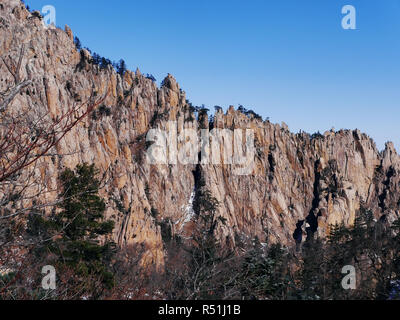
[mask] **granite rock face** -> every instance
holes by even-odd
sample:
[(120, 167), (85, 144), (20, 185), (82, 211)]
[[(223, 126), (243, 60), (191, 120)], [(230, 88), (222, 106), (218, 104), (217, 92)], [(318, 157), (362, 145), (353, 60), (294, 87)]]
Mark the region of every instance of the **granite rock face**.
[[(81, 162), (95, 163), (107, 181), (100, 194), (107, 200), (107, 216), (117, 222), (113, 237), (120, 246), (141, 242), (148, 247), (147, 262), (162, 264), (164, 253), (161, 225), (168, 225), (173, 233), (186, 237), (190, 236), (190, 224), (197, 222), (192, 205), (200, 172), (205, 180), (207, 187), (220, 203), (218, 214), (227, 220), (218, 227), (217, 234), (220, 239), (233, 246), (237, 237), (257, 237), (290, 246), (294, 244), (293, 233), (301, 221), (309, 236), (326, 236), (331, 224), (343, 222), (351, 226), (361, 203), (372, 210), (377, 220), (384, 215), (392, 222), (399, 214), (399, 183), (400, 159), (392, 143), (387, 143), (385, 150), (380, 153), (371, 139), (357, 130), (328, 131), (321, 135), (312, 137), (306, 133), (291, 134), (286, 124), (274, 124), (231, 108), (225, 114), (220, 110), (215, 113), (212, 122), (204, 112), (196, 116), (187, 101), (185, 93), (171, 74), (167, 76), (160, 87), (137, 71), (128, 71), (121, 77), (111, 66), (102, 69), (91, 62), (91, 54), (86, 50), (77, 51), (73, 41), (73, 33), (69, 27), (63, 30), (51, 26), (45, 28), (40, 17), (27, 11), (19, 0), (0, 0), (0, 57), (16, 56), (23, 43), (26, 50), (23, 62), (32, 73), (32, 83), (11, 102), (10, 108), (31, 108), (46, 105), (51, 115), (56, 117), (75, 103), (86, 101), (94, 91), (100, 96), (108, 94), (103, 107), (110, 112), (97, 111), (74, 128), (57, 146), (58, 157), (48, 157), (39, 162), (39, 169), (50, 191), (56, 188), (58, 173), (65, 167), (73, 168)], [(188, 163), (173, 160), (163, 164), (150, 164), (145, 151), (150, 147), (145, 138), (152, 127), (164, 130), (175, 128), (178, 139), (174, 140), (178, 150), (187, 145), (187, 137), (182, 137), (183, 129), (190, 129), (200, 137), (203, 132), (212, 129), (251, 129), (254, 135), (254, 165), (249, 173), (244, 175), (237, 174), (238, 166), (227, 161), (222, 164)], [(14, 80), (2, 63), (0, 69), (0, 93)], [(229, 143), (220, 147), (222, 154), (228, 149)], [(22, 68), (22, 77), (27, 77), (26, 70)], [(45, 197), (55, 197), (57, 193), (53, 192)]]

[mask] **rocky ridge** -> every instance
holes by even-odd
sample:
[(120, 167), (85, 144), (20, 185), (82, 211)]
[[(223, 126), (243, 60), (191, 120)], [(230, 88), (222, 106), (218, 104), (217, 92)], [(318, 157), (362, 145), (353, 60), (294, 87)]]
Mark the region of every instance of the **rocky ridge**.
[[(186, 95), (172, 75), (168, 75), (160, 87), (139, 72), (127, 71), (122, 78), (111, 66), (103, 69), (91, 62), (91, 54), (86, 50), (77, 51), (73, 41), (73, 34), (70, 28), (44, 27), (40, 17), (29, 12), (19, 0), (1, 0), (0, 5), (0, 56), (16, 55), (23, 43), (26, 49), (23, 63), (28, 65), (33, 74), (32, 83), (13, 100), (11, 107), (34, 107), (47, 104), (51, 116), (56, 117), (76, 102), (88, 100), (93, 90), (100, 96), (109, 93), (103, 105), (110, 113), (96, 112), (96, 116), (88, 117), (68, 134), (57, 146), (58, 158), (46, 157), (37, 167), (50, 191), (56, 188), (58, 173), (65, 167), (72, 168), (83, 162), (94, 163), (104, 174), (108, 182), (100, 193), (107, 201), (107, 216), (117, 222), (113, 237), (120, 246), (143, 242), (148, 249), (147, 260), (161, 265), (164, 257), (163, 228), (170, 228), (172, 233), (188, 236), (191, 224), (196, 222), (191, 206), (200, 174), (205, 179), (207, 187), (220, 203), (218, 214), (227, 222), (218, 227), (217, 236), (233, 246), (238, 236), (265, 239), (290, 246), (294, 244), (293, 234), (299, 224), (311, 236), (325, 237), (331, 224), (343, 222), (347, 225), (351, 225), (361, 204), (371, 209), (376, 219), (386, 216), (392, 222), (399, 214), (399, 183), (400, 159), (392, 143), (387, 143), (385, 150), (379, 152), (371, 138), (357, 130), (330, 131), (312, 137), (306, 133), (293, 134), (285, 124), (274, 124), (243, 113), (230, 107), (228, 112), (216, 111), (212, 123), (205, 113), (196, 117), (187, 100)], [(255, 139), (255, 167), (249, 175), (236, 175), (234, 165), (188, 164), (151, 165), (145, 157), (147, 132), (152, 128), (167, 129), (169, 121), (176, 121), (178, 134), (188, 128), (196, 130), (216, 128), (223, 129), (253, 129)], [(13, 80), (5, 66), (0, 65), (0, 91), (4, 91)], [(45, 198), (54, 198), (58, 193), (50, 192)], [(182, 146), (185, 141), (179, 140), (177, 146)]]

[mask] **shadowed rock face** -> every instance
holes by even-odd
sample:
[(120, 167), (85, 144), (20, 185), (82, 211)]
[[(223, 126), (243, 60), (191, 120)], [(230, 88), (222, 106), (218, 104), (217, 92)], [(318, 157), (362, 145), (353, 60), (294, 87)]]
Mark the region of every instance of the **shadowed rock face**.
[[(217, 235), (234, 246), (236, 235), (264, 239), (292, 246), (302, 232), (309, 237), (326, 235), (330, 224), (340, 223), (351, 224), (361, 203), (372, 210), (377, 220), (384, 214), (391, 223), (399, 213), (399, 157), (391, 142), (379, 153), (372, 139), (356, 130), (329, 131), (319, 137), (312, 138), (306, 133), (292, 134), (285, 124), (280, 125), (247, 116), (231, 107), (225, 115), (221, 110), (215, 113), (212, 127), (222, 129), (253, 129), (255, 139), (255, 166), (249, 175), (236, 175), (234, 165), (202, 165), (190, 164), (150, 165), (144, 155), (146, 148), (145, 135), (153, 127), (167, 129), (168, 121), (176, 121), (178, 134), (188, 127), (197, 131), (209, 127), (208, 117), (204, 115), (196, 120), (187, 103), (185, 94), (172, 76), (168, 75), (160, 88), (140, 73), (127, 71), (122, 78), (110, 67), (102, 69), (90, 62), (90, 53), (85, 50), (78, 52), (74, 46), (72, 31), (68, 28), (64, 31), (53, 27), (45, 28), (38, 17), (29, 13), (18, 0), (2, 0), (0, 7), (0, 56), (16, 55), (23, 43), (27, 51), (22, 64), (28, 64), (33, 76), (33, 83), (14, 99), (10, 107), (16, 108), (46, 105), (52, 116), (57, 117), (78, 101), (86, 101), (93, 90), (100, 96), (110, 90), (105, 105), (112, 113), (88, 117), (68, 134), (55, 150), (60, 156), (41, 160), (37, 168), (45, 179), (49, 189), (57, 188), (57, 174), (65, 167), (72, 167), (81, 162), (95, 163), (109, 181), (101, 193), (108, 202), (107, 216), (115, 220), (114, 238), (120, 246), (135, 243), (145, 243), (149, 249), (147, 258), (151, 262), (163, 264), (163, 245), (160, 223), (168, 221), (173, 233), (188, 236), (195, 219), (191, 206), (198, 178), (203, 177), (209, 190), (220, 203), (218, 214), (227, 220), (217, 228)], [(14, 80), (5, 67), (0, 65), (0, 93)], [(46, 198), (56, 197), (57, 192), (51, 192)], [(185, 141), (178, 141), (179, 148)]]

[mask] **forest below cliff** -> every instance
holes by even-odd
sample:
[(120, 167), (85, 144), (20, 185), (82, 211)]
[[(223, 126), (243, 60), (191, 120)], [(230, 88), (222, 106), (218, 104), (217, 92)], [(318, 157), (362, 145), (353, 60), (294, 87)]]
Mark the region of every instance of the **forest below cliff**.
[[(40, 12), (30, 10), (21, 0), (3, 0), (0, 7), (0, 299), (79, 300), (111, 299), (230, 300), (234, 299), (279, 300), (398, 299), (400, 283), (399, 245), (400, 219), (400, 158), (391, 142), (380, 152), (371, 138), (357, 130), (332, 130), (321, 133), (291, 132), (285, 123), (275, 124), (242, 105), (229, 107), (226, 112), (217, 105), (213, 114), (206, 106), (194, 106), (172, 75), (168, 74), (158, 87), (153, 75), (129, 70), (124, 61), (114, 62), (84, 47), (69, 27), (45, 26)], [(161, 151), (163, 163), (152, 163), (149, 159), (163, 142), (169, 145)], [(214, 140), (223, 141), (214, 148)]]

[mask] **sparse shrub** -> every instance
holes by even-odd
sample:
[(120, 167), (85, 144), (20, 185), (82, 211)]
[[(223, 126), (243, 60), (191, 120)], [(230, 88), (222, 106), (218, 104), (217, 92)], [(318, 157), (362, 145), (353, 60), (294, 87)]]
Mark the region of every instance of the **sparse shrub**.
[(222, 111), (222, 107), (218, 106), (214, 106), (214, 108), (216, 113)]
[(95, 121), (104, 117), (108, 117), (111, 116), (112, 112), (111, 108), (104, 105), (102, 105), (97, 109), (99, 110), (94, 110), (91, 115), (92, 120), (94, 120)]
[(104, 116), (110, 116), (111, 114), (111, 108), (104, 105), (101, 105), (98, 110), (99, 115)]
[(113, 64), (116, 69), (117, 72), (122, 78), (127, 70), (127, 67), (125, 62), (122, 58), (118, 63), (115, 63)]
[(251, 109), (249, 110), (245, 108), (241, 105), (239, 105), (238, 111), (242, 112), (244, 114), (249, 117), (250, 116), (254, 118), (255, 119), (262, 120), (262, 117), (256, 113), (252, 110)]
[(151, 215), (154, 219), (158, 219), (157, 218), (159, 215), (159, 211), (157, 209), (153, 208), (151, 208)]
[(77, 50), (80, 51), (82, 47), (80, 40), (76, 35), (74, 38), (74, 42)]
[(150, 81), (156, 82), (157, 81), (155, 77), (151, 74), (146, 74), (146, 78), (152, 80)]
[(311, 135), (311, 140), (318, 139), (322, 139), (323, 141), (324, 137), (319, 131)]

